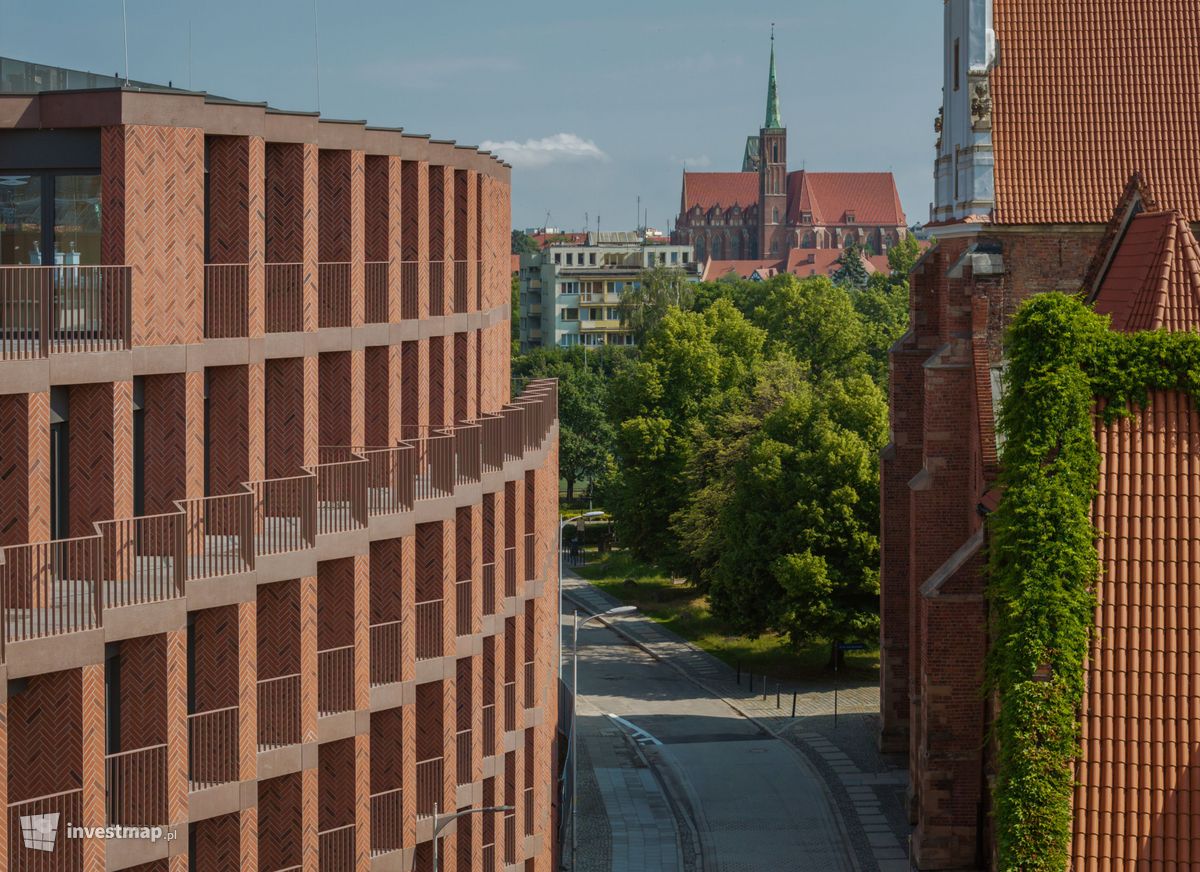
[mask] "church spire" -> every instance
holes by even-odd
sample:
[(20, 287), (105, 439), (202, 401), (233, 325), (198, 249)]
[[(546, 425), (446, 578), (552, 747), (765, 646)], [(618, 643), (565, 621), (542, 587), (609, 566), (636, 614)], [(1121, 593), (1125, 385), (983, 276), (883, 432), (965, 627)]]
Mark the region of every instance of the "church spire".
[(771, 36), (770, 68), (767, 101), (766, 121), (764, 127), (768, 129), (782, 129), (783, 125), (780, 118), (776, 79), (776, 71), (774, 49), (774, 26), (772, 22)]

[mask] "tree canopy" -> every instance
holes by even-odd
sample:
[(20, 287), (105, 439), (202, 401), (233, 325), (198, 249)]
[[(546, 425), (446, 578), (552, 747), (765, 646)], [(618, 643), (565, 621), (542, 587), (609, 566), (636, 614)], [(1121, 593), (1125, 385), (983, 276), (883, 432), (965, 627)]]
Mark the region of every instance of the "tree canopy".
[(681, 268), (660, 265), (641, 271), (638, 281), (626, 285), (621, 297), (621, 324), (631, 329), (637, 344), (641, 344), (652, 330), (671, 308), (691, 309), (694, 298), (694, 289)]

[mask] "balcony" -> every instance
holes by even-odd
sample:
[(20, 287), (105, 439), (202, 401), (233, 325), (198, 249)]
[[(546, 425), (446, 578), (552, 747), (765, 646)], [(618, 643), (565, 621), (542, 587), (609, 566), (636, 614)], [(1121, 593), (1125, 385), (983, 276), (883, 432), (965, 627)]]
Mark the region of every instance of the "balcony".
[(249, 264), (206, 264), (204, 270), (204, 338), (236, 338), (248, 336), (249, 290)]
[(443, 638), (443, 601), (439, 598), (416, 603), (415, 608), (416, 634), (416, 660), (425, 660), (443, 656), (444, 651)]
[(516, 684), (515, 680), (505, 681), (503, 686), (504, 706), (504, 728), (505, 732), (513, 732), (516, 728)]
[(416, 812), (418, 818), (432, 817), (435, 810), (441, 803), (443, 788), (443, 758), (437, 757), (416, 762), (417, 799)]
[(471, 578), (457, 581), (455, 587), (456, 593), (455, 600), (456, 636), (468, 636), (473, 632), (472, 609), (472, 593), (473, 583)]
[(296, 332), (304, 330), (304, 265), (300, 263), (267, 263), (264, 268), (264, 303), (265, 313), (264, 328), (266, 333)]
[(354, 710), (354, 645), (348, 645), (317, 651), (318, 667), (318, 715), (323, 716)]
[(524, 832), (526, 836), (533, 836), (535, 831), (534, 796), (535, 788), (532, 786), (526, 786), (523, 791), (524, 795)]
[(370, 809), (371, 819), (370, 828), (372, 857), (400, 850), (403, 846), (402, 788), (395, 788), (370, 795)]
[(402, 678), (402, 657), (401, 653), (402, 639), (402, 620), (371, 624), (369, 628), (370, 646), (370, 686), (377, 686), (400, 682)]
[(420, 317), (420, 297), (419, 293), (420, 273), (420, 263), (416, 261), (405, 261), (400, 264), (401, 272), (401, 318), (406, 319), (416, 319)]
[[(236, 493), (177, 501), (175, 512), (97, 522), (92, 535), (0, 547), (0, 605), (3, 611), (0, 657), (9, 658), (11, 645), (102, 628), (107, 611), (167, 601), (182, 596), (188, 584), (254, 572), (260, 558), (313, 550), (319, 536), (364, 530), (374, 517), (395, 516), (412, 510), (417, 502), (454, 496), (457, 486), (480, 481), (484, 471), (494, 472), (542, 444), (556, 417), (556, 395), (554, 382), (533, 382), (516, 402), (479, 422), (433, 431), (392, 448), (323, 448), (323, 461), (295, 476), (248, 482)], [(443, 656), (442, 603), (440, 599), (416, 605), (417, 657)], [(399, 627), (375, 630), (373, 645), (387, 645), (391, 664), (373, 673), (373, 682), (399, 673)], [(505, 595), (516, 595), (515, 548), (507, 548), (505, 554)], [(495, 613), (495, 565), (484, 568), (484, 607)], [(273, 726), (260, 741), (290, 743)]]
[(380, 323), (389, 323), (389, 299), (390, 295), (389, 282), (389, 263), (385, 261), (367, 261), (364, 266), (365, 316), (364, 321), (371, 324)]
[(355, 846), (355, 823), (318, 831), (319, 861), (319, 872), (344, 872), (355, 868), (356, 855)]
[(453, 264), (453, 313), (464, 313), (469, 311), (468, 297), (469, 285), (469, 262), (465, 260), (455, 260)]
[(258, 751), (264, 751), (300, 743), (301, 735), (300, 673), (294, 673), (289, 675), (259, 680), (257, 684), (257, 704), (258, 708), (257, 729)]
[(156, 826), (168, 823), (166, 774), (167, 747), (164, 743), (148, 747), (106, 755), (107, 823), (125, 826)]
[(14, 872), (38, 872), (56, 870), (79, 872), (83, 869), (83, 838), (55, 840), (55, 833), (37, 826), (35, 819), (52, 817), (59, 827), (83, 821), (82, 788), (70, 790), (8, 804), (8, 869)]
[(535, 666), (534, 661), (527, 661), (524, 665), (524, 676), (525, 680), (524, 689), (524, 707), (528, 709), (536, 707), (536, 689)]
[(189, 790), (195, 791), (239, 780), (239, 706), (232, 706), (188, 715)]
[(128, 266), (0, 266), (0, 360), (44, 359), (54, 354), (127, 350), (131, 345), (131, 272)]
[(482, 706), (482, 756), (493, 756), (496, 752), (496, 707), (493, 702)]
[(318, 327), (350, 327), (351, 292), (351, 264), (347, 262), (323, 262), (318, 265)]
[(429, 263), (429, 275), (427, 288), (429, 312), (429, 316), (442, 316), (446, 314), (445, 285), (445, 261), (431, 261)]
[(495, 615), (497, 600), (496, 595), (495, 562), (483, 563), (482, 615)]
[(456, 785), (470, 784), (473, 780), (472, 753), (472, 730), (470, 727), (456, 731)]
[(504, 549), (505, 566), (504, 579), (504, 593), (505, 597), (515, 597), (517, 594), (516, 573), (516, 546), (509, 546)]

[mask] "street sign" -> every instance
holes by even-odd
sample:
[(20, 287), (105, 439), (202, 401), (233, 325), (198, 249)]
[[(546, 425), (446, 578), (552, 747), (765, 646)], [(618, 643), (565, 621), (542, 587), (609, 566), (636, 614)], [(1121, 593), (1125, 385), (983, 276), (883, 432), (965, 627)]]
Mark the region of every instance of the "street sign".
[(862, 643), (851, 643), (839, 642), (836, 646), (839, 651), (855, 651), (866, 650), (866, 645)]

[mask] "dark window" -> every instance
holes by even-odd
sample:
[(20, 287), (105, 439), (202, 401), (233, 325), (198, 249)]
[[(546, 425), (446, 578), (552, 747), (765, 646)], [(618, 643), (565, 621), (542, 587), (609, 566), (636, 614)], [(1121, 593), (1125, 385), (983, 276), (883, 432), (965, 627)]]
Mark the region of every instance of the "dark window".
[(954, 73), (954, 90), (957, 91), (960, 89), (960, 40), (956, 39), (954, 43), (953, 55)]
[(66, 266), (100, 264), (100, 176), (94, 172), (0, 172), (0, 265), (51, 265)]

